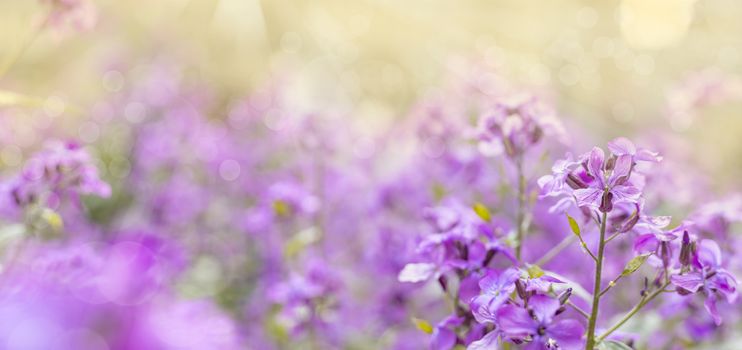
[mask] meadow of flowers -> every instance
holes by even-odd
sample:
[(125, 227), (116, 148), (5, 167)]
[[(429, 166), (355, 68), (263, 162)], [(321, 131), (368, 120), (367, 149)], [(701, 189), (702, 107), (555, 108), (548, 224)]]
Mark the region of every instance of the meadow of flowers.
[[(102, 86), (93, 97), (73, 106), (57, 96), (40, 98), (23, 92), (23, 80), (11, 74), (23, 61), (28, 48), (24, 43), (0, 69), (0, 349), (18, 350), (293, 349), (568, 349), (739, 349), (741, 329), (737, 285), (742, 272), (742, 194), (738, 177), (716, 177), (693, 157), (694, 142), (676, 130), (693, 126), (706, 108), (742, 100), (739, 79), (717, 70), (700, 70), (678, 77), (656, 105), (657, 119), (620, 134), (571, 117), (556, 87), (533, 87), (479, 58), (458, 59), (435, 85), (417, 93), (395, 121), (372, 132), (341, 103), (306, 103), (299, 78), (286, 69), (239, 93), (199, 74), (176, 53), (103, 58), (89, 65), (102, 74)], [(43, 0), (30, 26), (55, 37), (55, 45), (62, 45), (106, 22), (106, 12), (85, 0)], [(59, 89), (77, 82), (69, 75)]]

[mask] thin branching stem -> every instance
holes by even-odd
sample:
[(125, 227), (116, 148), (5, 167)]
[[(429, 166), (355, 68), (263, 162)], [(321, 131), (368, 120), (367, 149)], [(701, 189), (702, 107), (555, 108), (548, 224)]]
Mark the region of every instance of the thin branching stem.
[(517, 157), (515, 160), (517, 175), (518, 188), (517, 199), (518, 203), (516, 223), (516, 246), (515, 252), (516, 258), (520, 263), (522, 256), (522, 250), (525, 228), (524, 228), (526, 205), (526, 181), (523, 168), (523, 161), (522, 157)]
[(597, 342), (604, 340), (608, 336), (617, 330), (635, 315), (639, 311), (646, 305), (654, 299), (659, 295), (665, 291), (665, 288), (669, 285), (668, 281), (659, 288), (652, 293), (647, 296), (646, 295), (618, 322), (609, 328), (602, 334), (597, 338)]
[(602, 213), (602, 219), (600, 223), (600, 234), (598, 252), (595, 271), (595, 277), (591, 312), (588, 321), (587, 340), (585, 350), (593, 350), (595, 345), (595, 331), (598, 315), (601, 289), (602, 267), (605, 245), (605, 233), (606, 229), (607, 213)]

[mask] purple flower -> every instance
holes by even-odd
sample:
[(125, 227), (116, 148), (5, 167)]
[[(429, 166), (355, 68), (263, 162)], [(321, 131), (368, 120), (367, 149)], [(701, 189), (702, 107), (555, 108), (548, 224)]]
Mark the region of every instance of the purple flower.
[(475, 319), (480, 323), (495, 323), (497, 310), (509, 299), (510, 295), (515, 289), (515, 281), (519, 279), (520, 273), (517, 269), (511, 268), (499, 273), (495, 271), (491, 271), (483, 278), (479, 282), (479, 286), (481, 290), (481, 294), (473, 299), (470, 306)]
[(635, 145), (629, 140), (623, 137), (619, 137), (608, 143), (608, 148), (614, 155), (619, 156), (627, 155), (632, 156), (635, 160), (639, 161), (658, 162), (662, 161), (662, 157), (656, 152), (645, 149), (637, 149)]
[[(587, 163), (588, 174), (592, 177), (593, 181), (585, 188), (576, 189), (574, 192), (578, 206), (585, 206), (603, 212), (610, 212), (613, 208), (614, 204), (623, 202), (634, 203), (638, 202), (641, 191), (628, 182), (633, 166), (633, 157), (628, 154), (617, 156), (614, 161), (610, 164), (606, 162), (604, 151), (596, 146), (590, 153)], [(608, 171), (611, 174), (606, 178)]]
[(555, 162), (551, 169), (553, 174), (548, 174), (541, 177), (537, 180), (538, 184), (545, 196), (557, 196), (563, 193), (567, 188), (568, 181), (576, 181), (569, 178), (574, 176), (572, 173), (574, 167), (581, 163), (581, 160), (575, 161), (571, 153), (567, 153), (564, 159), (560, 159)]
[(737, 282), (735, 278), (726, 270), (722, 266), (722, 260), (720, 248), (717, 243), (711, 240), (702, 240), (700, 243), (692, 265), (693, 270), (687, 273), (678, 275), (673, 275), (671, 278), (672, 283), (677, 287), (680, 294), (688, 294), (692, 293), (701, 294), (705, 297), (705, 301), (704, 305), (706, 309), (713, 318), (715, 323), (719, 325), (722, 321), (717, 309), (716, 303), (719, 297), (724, 297), (729, 303), (733, 303), (736, 299), (738, 295), (736, 288)]
[(634, 228), (635, 231), (641, 232), (634, 242), (634, 250), (638, 253), (648, 253), (657, 252), (661, 245), (674, 241), (678, 238), (687, 230), (693, 227), (693, 223), (685, 221), (673, 229), (667, 230), (663, 229), (671, 222), (671, 217), (667, 216), (657, 216), (653, 217), (648, 216), (640, 218), (640, 222)]
[(20, 173), (0, 184), (0, 215), (16, 220), (20, 220), (23, 213), (28, 212), (30, 208), (48, 208), (62, 215), (69, 226), (75, 226), (76, 220), (82, 220), (82, 203), (80, 197), (84, 195), (93, 195), (103, 197), (107, 197), (112, 193), (109, 185), (100, 179), (97, 168), (92, 158), (88, 152), (75, 142), (48, 142), (42, 151), (35, 154), (25, 163), (24, 167)]
[(656, 162), (662, 159), (656, 153), (642, 149), (638, 150), (631, 142), (624, 138), (619, 138), (609, 142), (609, 148), (612, 153), (608, 158), (602, 149), (594, 147), (591, 152), (581, 155), (575, 162), (569, 153), (566, 159), (558, 160), (552, 168), (552, 174), (541, 177), (538, 182), (542, 190), (542, 198), (549, 197), (557, 197), (557, 202), (551, 207), (550, 212), (565, 211), (570, 207), (572, 198), (578, 206), (608, 213), (613, 210), (614, 206), (622, 204), (638, 204), (641, 199), (641, 189), (644, 183), (643, 178), (640, 174), (634, 174), (636, 161)]
[(544, 135), (552, 135), (560, 138), (564, 133), (561, 123), (556, 119), (554, 115), (535, 98), (525, 98), (517, 97), (512, 100), (498, 103), (479, 119), (479, 148), (484, 155), (496, 156), (504, 153), (510, 157), (520, 156), (527, 150), (539, 142)]
[(554, 349), (579, 349), (583, 346), (582, 339), (584, 328), (579, 322), (570, 319), (555, 321), (554, 317), (559, 310), (561, 306), (559, 301), (544, 295), (536, 295), (530, 298), (527, 309), (513, 305), (507, 305), (500, 309), (498, 316), (500, 329), (504, 336), (512, 340), (529, 342), (523, 348), (529, 350)]
[(451, 315), (437, 324), (433, 330), (430, 346), (430, 350), (448, 350), (453, 349), (457, 342), (457, 336), (453, 329), (463, 324), (464, 319), (456, 315)]
[(495, 233), (494, 223), (486, 223), (470, 209), (456, 203), (450, 205), (425, 209), (424, 217), (431, 225), (434, 232), (423, 237), (418, 246), (417, 250), (419, 262), (407, 264), (399, 274), (398, 279), (403, 282), (420, 282), (435, 278), (454, 270), (475, 270), (480, 268), (499, 252), (509, 259), (515, 261), (505, 246), (499, 240)]

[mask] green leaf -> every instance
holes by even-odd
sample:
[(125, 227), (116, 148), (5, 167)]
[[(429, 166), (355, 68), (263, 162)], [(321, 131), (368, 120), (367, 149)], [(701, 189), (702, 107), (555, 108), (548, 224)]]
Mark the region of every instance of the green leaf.
[(285, 202), (281, 200), (277, 200), (273, 202), (273, 209), (277, 216), (286, 217), (290, 215), (291, 211), (291, 208), (288, 203)]
[(633, 350), (632, 348), (625, 344), (617, 341), (611, 340), (604, 340), (598, 345), (598, 349), (601, 350)]
[(640, 268), (647, 259), (649, 257), (648, 253), (643, 255), (639, 255), (631, 259), (626, 265), (621, 275), (623, 276), (627, 276), (633, 273)]
[(581, 232), (580, 228), (578, 224), (574, 218), (567, 214), (568, 221), (572, 231), (575, 235), (579, 237), (581, 236)]
[(63, 230), (64, 223), (62, 217), (57, 213), (53, 210), (48, 208), (44, 208), (41, 213), (42, 219), (56, 232)]
[(433, 332), (433, 327), (428, 321), (421, 319), (413, 317), (412, 320), (413, 324), (420, 330), (428, 334), (432, 334)]
[(478, 216), (483, 220), (487, 222), (491, 221), (491, 214), (489, 210), (484, 204), (478, 202), (474, 204), (473, 209)]
[(312, 226), (297, 233), (292, 238), (288, 240), (284, 247), (284, 253), (287, 258), (291, 258), (296, 256), (303, 251), (312, 244), (316, 243), (320, 239), (321, 233), (316, 227)]
[(545, 274), (543, 270), (537, 265), (529, 265), (527, 271), (530, 278), (538, 278), (544, 275)]
[(447, 192), (445, 187), (442, 185), (437, 183), (432, 186), (432, 190), (435, 201), (437, 202), (441, 200), (445, 197)]

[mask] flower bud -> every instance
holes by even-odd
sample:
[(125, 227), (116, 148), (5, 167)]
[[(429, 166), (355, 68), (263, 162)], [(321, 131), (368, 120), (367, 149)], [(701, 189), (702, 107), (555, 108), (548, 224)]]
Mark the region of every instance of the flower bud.
[(682, 240), (681, 249), (679, 257), (680, 264), (684, 267), (690, 266), (692, 260), (694, 245), (691, 243), (688, 231), (684, 231)]
[(580, 163), (585, 175), (589, 180), (590, 181), (594, 180), (595, 178), (591, 173), (588, 167), (588, 160), (586, 159)]
[(605, 213), (610, 212), (613, 208), (613, 202), (612, 204), (613, 195), (611, 192), (607, 192), (602, 196), (601, 203), (599, 209), (600, 211)]
[(565, 181), (572, 189), (583, 189), (588, 187), (588, 185), (577, 176), (571, 173), (569, 173)]
[(568, 301), (571, 296), (572, 292), (572, 288), (567, 288), (565, 291), (560, 294), (558, 298), (560, 302), (561, 305), (563, 305)]
[(530, 134), (531, 139), (531, 143), (534, 144), (538, 143), (542, 138), (544, 134), (543, 129), (540, 127), (536, 125), (533, 129), (531, 135)]
[(649, 281), (647, 277), (645, 277), (643, 281), (643, 288), (640, 292), (640, 296), (644, 296), (648, 293), (649, 287)]
[(622, 233), (628, 232), (629, 231), (638, 223), (640, 215), (639, 210), (639, 206), (637, 203), (636, 208), (636, 209), (633, 213), (621, 226), (618, 231)]
[(528, 296), (525, 286), (521, 280), (520, 279), (515, 281), (515, 283), (517, 295), (523, 300), (527, 300)]
[(445, 275), (441, 275), (438, 279), (438, 282), (444, 292), (448, 291), (447, 290), (447, 278)]
[(605, 165), (605, 169), (606, 171), (610, 171), (614, 169), (615, 167), (616, 160), (616, 156), (614, 155), (611, 156), (611, 157), (607, 159)]

